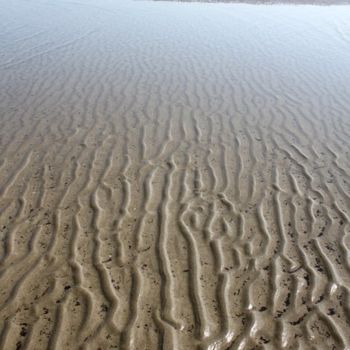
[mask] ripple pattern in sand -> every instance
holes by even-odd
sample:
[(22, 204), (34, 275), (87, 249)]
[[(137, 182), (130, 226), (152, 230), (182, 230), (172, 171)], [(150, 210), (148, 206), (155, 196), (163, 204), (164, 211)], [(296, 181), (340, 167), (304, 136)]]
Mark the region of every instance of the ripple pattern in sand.
[[(344, 34), (350, 29), (342, 14), (330, 20), (321, 9), (311, 11), (317, 27), (298, 18), (300, 9), (265, 7), (262, 19), (255, 20), (255, 7), (226, 7), (214, 5), (126, 2), (118, 5), (103, 1), (99, 7), (90, 2), (24, 3), (16, 1), (4, 4), (1, 15), (0, 120), (0, 349), (344, 349), (350, 346), (350, 261), (350, 165), (349, 146), (350, 80), (348, 44)], [(312, 62), (321, 41), (333, 54), (321, 56), (319, 65)], [(301, 43), (293, 29), (297, 17), (305, 34)], [(81, 22), (71, 22), (78, 13)]]

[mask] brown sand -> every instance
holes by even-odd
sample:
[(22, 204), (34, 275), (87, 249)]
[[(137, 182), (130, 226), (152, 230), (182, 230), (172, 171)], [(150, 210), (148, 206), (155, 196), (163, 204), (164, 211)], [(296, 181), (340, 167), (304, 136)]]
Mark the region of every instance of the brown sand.
[(350, 104), (349, 9), (321, 8), (258, 7), (142, 2), (53, 2), (5, 2), (1, 12), (0, 71), (0, 349), (294, 349), (344, 349), (350, 345), (349, 273), (350, 216)]

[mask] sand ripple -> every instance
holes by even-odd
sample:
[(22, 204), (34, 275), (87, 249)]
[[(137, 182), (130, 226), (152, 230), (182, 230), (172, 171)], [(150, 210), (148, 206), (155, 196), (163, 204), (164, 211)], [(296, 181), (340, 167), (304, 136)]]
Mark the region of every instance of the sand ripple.
[(349, 10), (276, 8), (234, 7), (125, 1), (120, 4), (85, 2), (15, 2), (4, 2), (0, 18), (0, 245), (0, 349), (344, 349), (350, 346), (350, 261), (350, 147), (350, 60), (348, 46)]

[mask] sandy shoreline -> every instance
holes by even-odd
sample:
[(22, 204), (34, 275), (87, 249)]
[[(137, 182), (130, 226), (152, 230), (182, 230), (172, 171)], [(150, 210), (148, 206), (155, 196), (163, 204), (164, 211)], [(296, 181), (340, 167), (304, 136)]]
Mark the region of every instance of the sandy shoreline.
[(350, 5), (350, 0), (289, 0), (247, 0), (152, 0), (155, 1), (175, 2), (203, 3), (226, 3), (241, 4), (264, 5), (305, 5), (326, 6), (333, 6)]
[(318, 349), (345, 349), (350, 346), (350, 261), (350, 120), (350, 56), (349, 52), (350, 10), (335, 7), (263, 6), (215, 6), (137, 1), (31, 2), (16, 1), (3, 3), (0, 23), (0, 350), (73, 349), (179, 350)]

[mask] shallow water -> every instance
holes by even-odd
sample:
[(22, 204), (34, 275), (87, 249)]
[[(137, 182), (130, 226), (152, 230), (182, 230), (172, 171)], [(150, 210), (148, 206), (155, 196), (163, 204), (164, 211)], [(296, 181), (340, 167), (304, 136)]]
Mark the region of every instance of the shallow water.
[(350, 345), (349, 329), (350, 167), (350, 7), (192, 3), (132, 1), (0, 1), (0, 349), (112, 349), (344, 349)]

